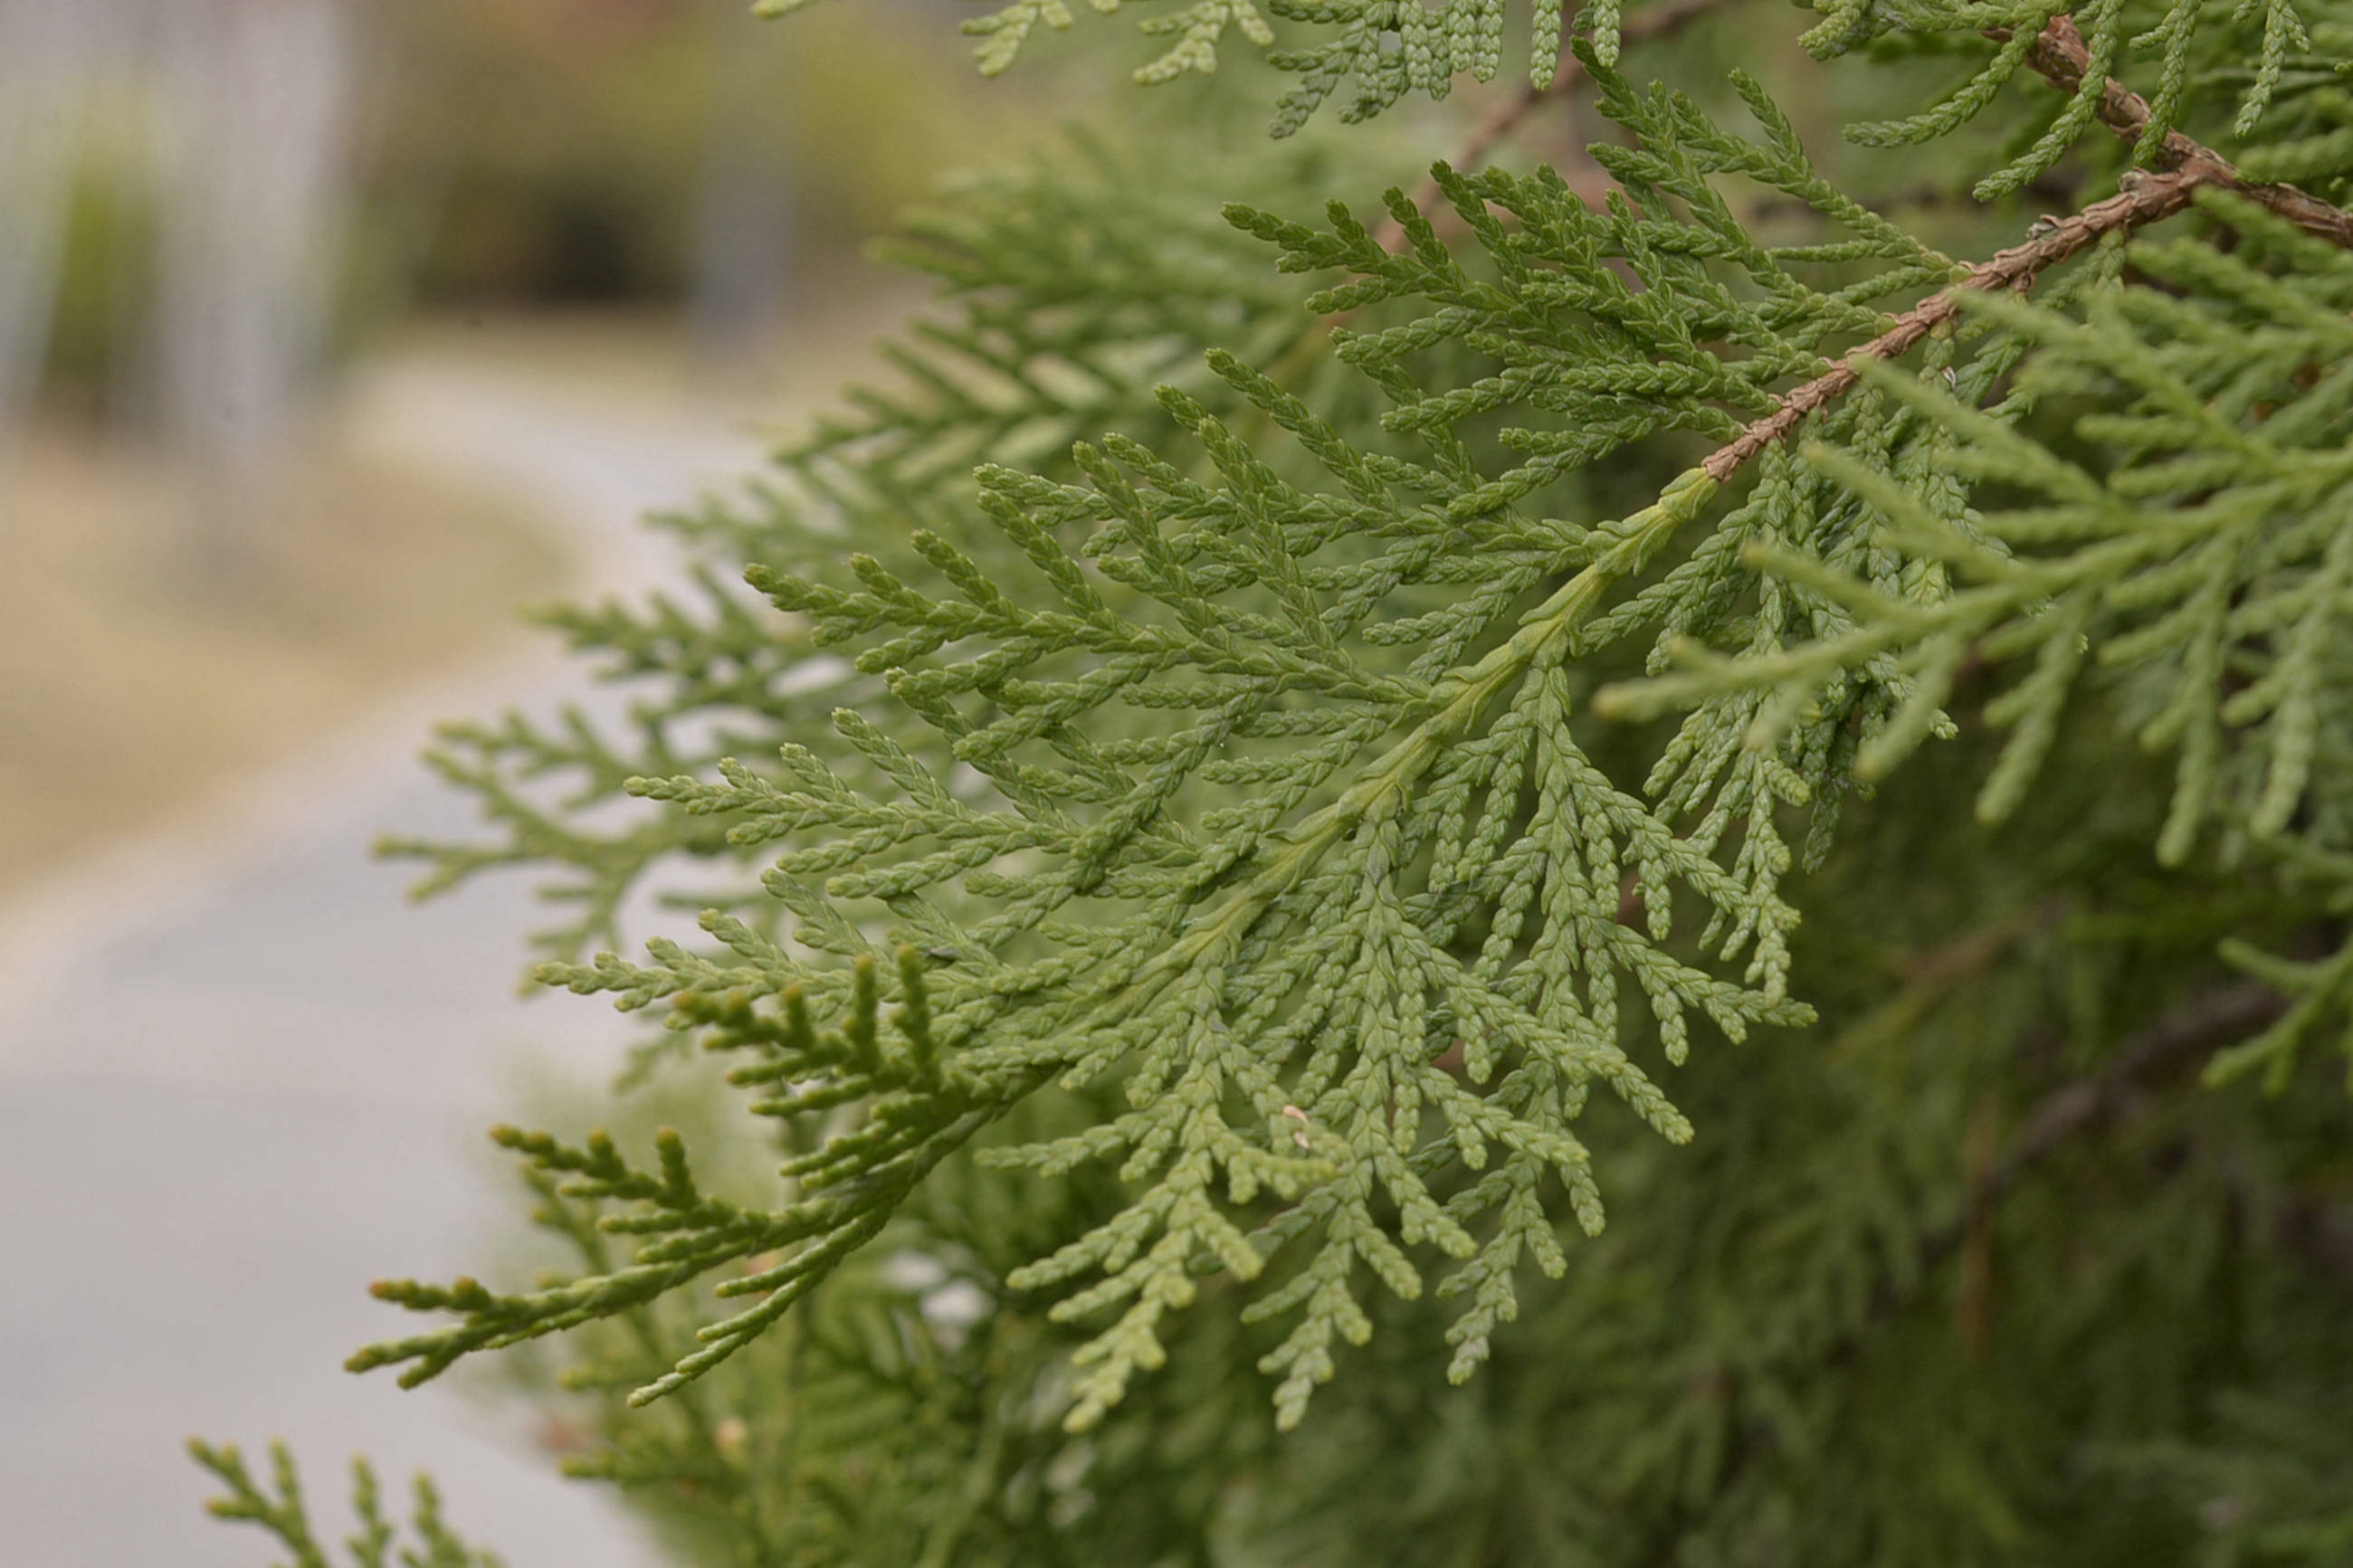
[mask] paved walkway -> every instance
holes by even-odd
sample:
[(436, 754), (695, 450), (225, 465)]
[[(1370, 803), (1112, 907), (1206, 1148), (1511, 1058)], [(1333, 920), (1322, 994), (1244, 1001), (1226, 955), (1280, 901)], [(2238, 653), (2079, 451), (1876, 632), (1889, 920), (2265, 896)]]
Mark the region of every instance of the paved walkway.
[[(615, 1058), (622, 1024), (593, 1001), (515, 1002), (521, 934), (543, 916), (523, 879), (485, 885), (420, 908), (401, 897), (412, 868), (372, 863), (367, 847), (381, 833), (461, 833), (470, 812), (413, 763), (433, 718), (551, 705), (578, 684), (552, 652), (515, 646), (493, 668), (418, 696), (265, 790), (202, 845), (135, 845), (0, 924), (0, 1183), (14, 1232), (0, 1285), (0, 1560), (29, 1568), (248, 1568), (274, 1559), (259, 1532), (208, 1523), (198, 1511), (209, 1487), (179, 1447), (193, 1433), (258, 1448), (280, 1435), (297, 1447), (323, 1529), (343, 1534), (343, 1466), (365, 1450), (392, 1482), (427, 1468), (441, 1479), (452, 1520), (517, 1568), (634, 1568), (656, 1561), (600, 1489), (562, 1481), (528, 1440), (525, 1414), (441, 1384), (413, 1394), (339, 1371), (350, 1349), (407, 1326), (363, 1290), (381, 1274), (442, 1277), (480, 1263), (516, 1211), (480, 1130), (509, 1108), (517, 1065), (533, 1057), (592, 1075)], [(649, 582), (660, 551), (634, 528), (637, 515), (751, 468), (759, 446), (723, 424), (604, 416), (497, 378), (429, 362), (389, 370), (368, 389), (371, 437), (517, 489), (578, 533), (597, 588)]]

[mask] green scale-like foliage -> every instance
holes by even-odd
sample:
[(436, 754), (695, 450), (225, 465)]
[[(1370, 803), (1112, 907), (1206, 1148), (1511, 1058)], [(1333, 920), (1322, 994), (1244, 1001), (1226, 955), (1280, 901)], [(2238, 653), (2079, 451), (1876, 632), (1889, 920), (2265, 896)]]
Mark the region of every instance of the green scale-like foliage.
[[(1231, 34), (1271, 53), (1273, 63), (1303, 79), (1283, 98), (1276, 121), (1276, 134), (1295, 132), (1344, 80), (1355, 79), (1358, 94), (1345, 118), (1366, 119), (1415, 90), (1443, 98), (1458, 73), (1491, 80), (1502, 67), (1508, 7), (1503, 0), (1442, 0), (1433, 7), (1417, 0), (1268, 0), (1263, 12), (1252, 0), (1174, 0), (1138, 23), (1146, 37), (1170, 40), (1155, 58), (1134, 69), (1134, 80), (1153, 85), (1217, 69), (1221, 47)], [(1064, 0), (1015, 0), (985, 16), (967, 19), (963, 30), (982, 39), (976, 54), (982, 72), (994, 76), (1010, 68), (1040, 27), (1057, 31), (1071, 28), (1076, 14)], [(1537, 0), (1530, 29), (1538, 80), (1546, 82), (1564, 45), (1565, 22), (1559, 0)], [(1319, 40), (1303, 48), (1281, 49), (1270, 16), (1311, 28)], [(1615, 0), (1605, 0), (1591, 12), (1609, 58), (1616, 49)], [(800, 9), (814, 0), (760, 0), (754, 9), (770, 16)], [(1123, 0), (1086, 0), (1087, 8), (1105, 16), (1121, 12)]]
[(269, 1533), (289, 1552), (292, 1568), (503, 1568), (498, 1556), (470, 1547), (443, 1521), (438, 1492), (427, 1478), (417, 1479), (407, 1535), (415, 1545), (403, 1544), (403, 1532), (385, 1511), (376, 1475), (364, 1459), (353, 1463), (352, 1501), (358, 1531), (343, 1542), (341, 1554), (316, 1538), (294, 1460), (283, 1445), (272, 1445), (270, 1482), (256, 1480), (239, 1450), (191, 1443), (191, 1455), (222, 1484), (224, 1493), (209, 1505), (216, 1518), (256, 1525)]

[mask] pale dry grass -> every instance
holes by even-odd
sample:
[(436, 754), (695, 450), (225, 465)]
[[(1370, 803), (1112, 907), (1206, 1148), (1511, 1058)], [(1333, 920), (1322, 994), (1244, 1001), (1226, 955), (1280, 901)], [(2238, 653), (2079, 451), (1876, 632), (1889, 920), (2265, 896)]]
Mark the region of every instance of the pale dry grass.
[(185, 476), (152, 454), (56, 421), (16, 433), (0, 467), (0, 896), (106, 841), (205, 811), (236, 778), (300, 753), (406, 683), (465, 660), (515, 626), (518, 605), (544, 600), (563, 588), (565, 566), (553, 541), (513, 506), (422, 472), (351, 455), (328, 436), (234, 509), (244, 546), (230, 562), (197, 547), (205, 520)]
[[(201, 821), (248, 777), (316, 749), (398, 692), (473, 660), (501, 637), (524, 637), (520, 609), (561, 599), (568, 585), (557, 517), (534, 514), (532, 493), (465, 479), (464, 458), (372, 438), (367, 398), (346, 395), (290, 469), (242, 503), (212, 502), (215, 521), (233, 521), (238, 558), (227, 565), (200, 548), (207, 515), (187, 476), (151, 451), (60, 418), (0, 436), (0, 901), (90, 851), (144, 830)], [(595, 426), (789, 430), (852, 381), (893, 381), (872, 354), (874, 341), (904, 320), (921, 289), (865, 277), (811, 279), (790, 326), (729, 365), (698, 357), (674, 313), (451, 315), (413, 322), (398, 334), (386, 360), (483, 377), (537, 405)]]

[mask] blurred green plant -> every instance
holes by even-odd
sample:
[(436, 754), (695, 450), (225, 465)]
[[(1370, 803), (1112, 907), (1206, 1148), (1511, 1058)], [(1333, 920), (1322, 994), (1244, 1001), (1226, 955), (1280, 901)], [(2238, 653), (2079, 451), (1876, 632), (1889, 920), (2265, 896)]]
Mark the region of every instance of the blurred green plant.
[[(882, 39), (853, 16), (815, 16), (789, 35), (752, 26), (735, 6), (696, 0), (604, 7), (419, 0), (386, 16), (386, 73), (367, 177), (376, 206), (407, 226), (417, 253), (414, 289), (424, 300), (652, 300), (680, 298), (692, 282), (697, 204), (721, 140), (745, 147), (790, 194), (797, 242), (820, 264), (849, 255), (977, 143), (1016, 149), (1045, 129), (1024, 105), (977, 92), (950, 50)], [(749, 50), (765, 86), (753, 94), (724, 90)]]

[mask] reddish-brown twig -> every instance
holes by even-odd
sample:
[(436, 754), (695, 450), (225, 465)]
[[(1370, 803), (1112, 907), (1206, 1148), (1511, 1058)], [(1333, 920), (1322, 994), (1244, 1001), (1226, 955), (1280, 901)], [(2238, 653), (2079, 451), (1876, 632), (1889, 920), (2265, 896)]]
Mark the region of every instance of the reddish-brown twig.
[[(2201, 183), (2229, 190), (2263, 207), (2311, 235), (2353, 249), (2353, 216), (2288, 184), (2248, 182), (2225, 158), (2178, 130), (2168, 130), (2155, 162), (2158, 169), (2202, 172)], [(2079, 91), (2091, 63), (2088, 47), (2070, 16), (2054, 16), (2038, 36), (2028, 59), (2053, 86), (2072, 95)], [(2145, 100), (2112, 78), (2105, 80), (2096, 111), (2101, 121), (2126, 141), (2137, 142), (2149, 128), (2153, 113)], [(1990, 29), (1987, 36), (2005, 40), (2008, 29)]]
[(1776, 411), (1756, 420), (1701, 465), (1714, 480), (1724, 482), (1767, 447), (1792, 434), (1809, 415), (1843, 394), (1857, 382), (1863, 363), (1901, 357), (1940, 325), (1953, 319), (1968, 293), (2026, 289), (2046, 269), (2076, 255), (2109, 233), (2153, 223), (2189, 205), (2197, 188), (2220, 183), (2211, 170), (2201, 164), (2188, 164), (2133, 181), (2131, 186), (2068, 217), (2041, 219), (2030, 238), (1968, 269), (1962, 279), (1900, 315), (1881, 335), (1850, 352), (1837, 366), (1784, 395)]

